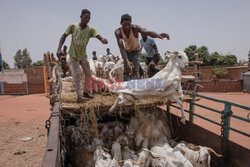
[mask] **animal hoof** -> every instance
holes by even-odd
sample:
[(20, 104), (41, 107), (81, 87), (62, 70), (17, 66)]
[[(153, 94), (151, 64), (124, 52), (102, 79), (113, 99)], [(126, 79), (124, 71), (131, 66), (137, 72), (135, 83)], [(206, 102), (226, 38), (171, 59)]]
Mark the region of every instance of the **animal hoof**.
[(181, 118), (181, 123), (185, 125), (185, 120), (186, 122), (185, 118)]

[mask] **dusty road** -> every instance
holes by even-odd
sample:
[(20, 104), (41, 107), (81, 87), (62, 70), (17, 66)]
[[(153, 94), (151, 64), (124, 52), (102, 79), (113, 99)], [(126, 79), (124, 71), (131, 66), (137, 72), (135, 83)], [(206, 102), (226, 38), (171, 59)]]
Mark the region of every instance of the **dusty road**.
[[(2, 95), (0, 97), (0, 161), (0, 166), (5, 167), (40, 167), (42, 161), (46, 146), (47, 134), (45, 127), (45, 121), (49, 118), (50, 112), (49, 99), (43, 94), (37, 94), (35, 95), (16, 96)], [(30, 137), (34, 138), (30, 141), (20, 141), (20, 139), (25, 137)], [(21, 154), (22, 155), (13, 155), (16, 154)]]

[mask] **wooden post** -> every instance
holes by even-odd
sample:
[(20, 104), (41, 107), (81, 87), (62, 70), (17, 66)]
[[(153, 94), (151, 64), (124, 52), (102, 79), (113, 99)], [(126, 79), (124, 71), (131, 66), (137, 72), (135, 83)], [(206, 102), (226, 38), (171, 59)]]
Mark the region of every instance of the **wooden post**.
[(46, 72), (46, 66), (43, 66), (44, 80), (44, 85), (45, 93), (47, 96), (47, 85)]

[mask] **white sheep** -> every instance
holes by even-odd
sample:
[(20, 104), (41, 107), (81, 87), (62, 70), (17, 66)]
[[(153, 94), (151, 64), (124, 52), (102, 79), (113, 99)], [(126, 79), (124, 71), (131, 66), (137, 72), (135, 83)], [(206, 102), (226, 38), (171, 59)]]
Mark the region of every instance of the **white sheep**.
[(208, 147), (196, 146), (192, 144), (186, 144), (182, 142), (180, 143), (179, 143), (174, 147), (177, 149), (191, 162), (194, 167), (210, 167), (211, 160), (211, 156), (210, 153), (214, 153), (217, 157), (222, 157), (222, 155), (217, 154), (213, 149)]
[[(113, 106), (108, 111), (113, 112), (118, 105), (130, 105), (135, 103), (138, 99), (157, 97), (158, 98), (164, 98), (166, 97), (178, 103), (180, 106), (182, 113), (182, 117), (181, 122), (185, 124), (185, 115), (182, 100), (184, 97), (181, 85), (181, 69), (185, 69), (188, 65), (188, 58), (184, 51), (177, 51), (175, 52), (168, 52), (165, 54), (170, 55), (170, 59), (167, 65), (164, 69), (160, 71), (151, 78), (147, 79), (141, 79), (124, 82), (118, 85), (115, 85), (113, 90), (110, 90), (115, 93), (119, 93), (119, 95)], [(175, 95), (176, 90), (178, 91), (178, 95), (180, 96), (181, 100)], [(119, 89), (116, 87), (119, 86)]]

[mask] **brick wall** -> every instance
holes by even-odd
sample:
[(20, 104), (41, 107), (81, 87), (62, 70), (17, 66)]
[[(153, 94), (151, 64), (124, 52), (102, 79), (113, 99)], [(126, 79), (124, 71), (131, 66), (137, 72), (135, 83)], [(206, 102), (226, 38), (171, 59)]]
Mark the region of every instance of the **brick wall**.
[(44, 84), (30, 84), (28, 85), (29, 93), (30, 94), (32, 94), (45, 93)]
[[(4, 88), (5, 94), (26, 94), (26, 83), (20, 84), (10, 84), (4, 83)], [(31, 94), (45, 93), (44, 86), (44, 84), (28, 84), (28, 93)], [(1, 89), (0, 90), (0, 94), (2, 94)]]
[(215, 88), (215, 81), (213, 80), (207, 80), (205, 81), (197, 81), (198, 84), (202, 86), (202, 87), (203, 88), (199, 87), (199, 91), (202, 92), (214, 92)]
[[(198, 72), (199, 72), (201, 76), (201, 80), (211, 80), (212, 78), (212, 66), (206, 66), (204, 67), (198, 67)], [(186, 75), (187, 74), (193, 75), (194, 71), (194, 67), (188, 67), (186, 71)]]
[(244, 79), (242, 78), (241, 78), (243, 74), (244, 73), (248, 71), (248, 67), (246, 66), (239, 66), (237, 67), (226, 67), (225, 69), (229, 70), (228, 71), (228, 79), (235, 80)]
[[(28, 67), (24, 69), (24, 71), (27, 75), (28, 87), (28, 92), (29, 94), (44, 93), (44, 81), (43, 66), (35, 66), (33, 67)], [(20, 84), (10, 84), (4, 83), (4, 86), (5, 94), (26, 94), (26, 83)], [(1, 89), (0, 90), (0, 94), (2, 94)]]
[[(234, 80), (238, 80), (242, 79), (241, 76), (244, 73), (248, 71), (248, 66), (237, 66), (233, 67), (216, 67), (219, 68), (226, 68), (224, 69), (228, 70), (228, 75), (224, 78), (227, 79)], [(198, 67), (198, 71), (201, 75), (201, 80), (211, 80), (213, 79), (212, 74), (212, 66), (206, 66), (204, 67)], [(190, 74), (192, 75), (194, 71), (194, 67), (188, 67), (186, 71), (186, 74)]]
[(203, 88), (199, 88), (199, 91), (202, 92), (237, 92), (242, 91), (242, 87), (243, 83), (242, 80), (211, 80), (207, 81), (198, 81), (198, 85), (199, 84), (203, 86)]
[(26, 67), (24, 70), (24, 71), (27, 75), (27, 79), (28, 83), (33, 84), (44, 84), (44, 79), (43, 75), (44, 77), (43, 70), (43, 66), (35, 66), (31, 67)]
[(230, 80), (228, 81), (216, 81), (215, 90), (217, 92), (237, 92), (242, 91), (242, 87), (243, 83), (242, 80)]
[(4, 83), (4, 88), (5, 94), (26, 94), (26, 83), (20, 84), (10, 84)]

